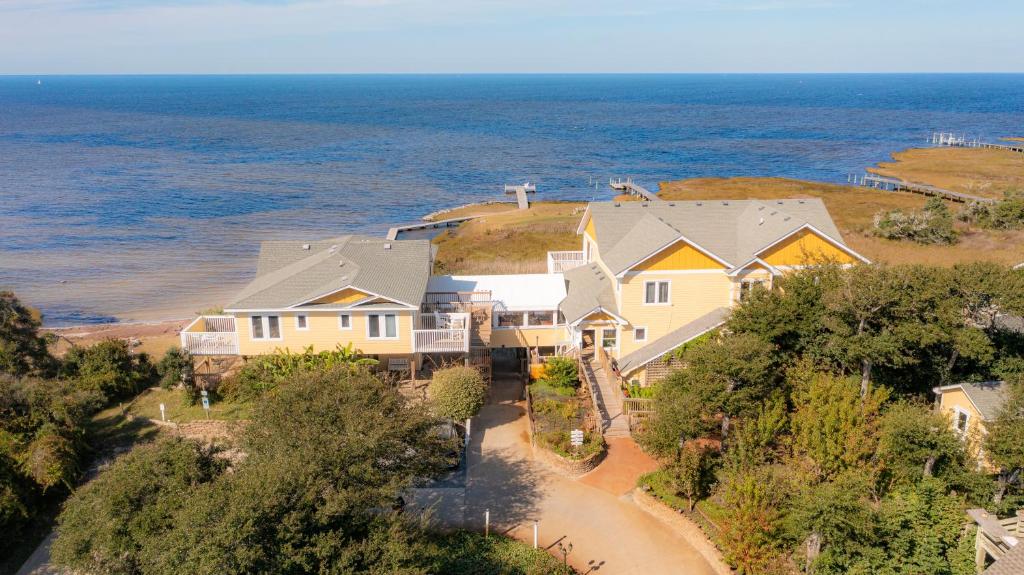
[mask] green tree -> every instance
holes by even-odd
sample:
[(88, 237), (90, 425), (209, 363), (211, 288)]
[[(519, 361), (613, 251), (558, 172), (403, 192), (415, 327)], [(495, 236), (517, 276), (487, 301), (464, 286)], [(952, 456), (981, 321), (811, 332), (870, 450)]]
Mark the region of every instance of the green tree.
[(884, 388), (872, 388), (866, 397), (861, 399), (856, 380), (824, 374), (804, 374), (795, 382), (793, 395), (794, 411), (792, 415), (793, 444), (796, 452), (812, 461), (817, 472), (824, 478), (833, 478), (850, 469), (871, 470), (875, 464), (872, 460), (878, 443), (878, 429), (881, 406), (888, 397), (888, 391)]
[(987, 433), (983, 442), (985, 452), (992, 463), (999, 468), (998, 485), (994, 499), (997, 505), (1001, 503), (1007, 489), (1010, 477), (1024, 469), (1024, 377), (1003, 383), (1006, 387), (1005, 400), (999, 411), (995, 420), (986, 424)]
[(639, 442), (645, 450), (664, 460), (671, 460), (675, 458), (685, 441), (706, 436), (716, 429), (715, 415), (718, 410), (718, 392), (704, 387), (691, 370), (677, 370), (670, 373), (656, 388), (653, 399), (653, 415), (646, 424), (638, 437)]
[(32, 374), (47, 375), (54, 369), (55, 363), (47, 348), (48, 339), (39, 335), (38, 331), (41, 325), (41, 316), (35, 311), (22, 304), (13, 292), (0, 290), (0, 372), (16, 376)]
[(61, 367), (61, 374), (63, 378), (75, 380), (81, 388), (99, 391), (109, 400), (125, 397), (136, 394), (155, 380), (156, 373), (146, 354), (134, 354), (126, 340), (108, 339), (87, 347), (74, 346), (66, 355)]
[(677, 494), (687, 498), (689, 511), (693, 511), (695, 500), (705, 496), (714, 481), (714, 472), (717, 455), (714, 450), (694, 442), (690, 442), (682, 447), (676, 460), (665, 467), (672, 479)]
[(487, 385), (479, 371), (471, 367), (460, 366), (442, 369), (434, 372), (432, 380), (428, 387), (428, 395), (432, 409), (438, 416), (447, 418), (454, 421), (463, 421), (476, 415), (485, 403), (487, 394)]
[(165, 354), (155, 366), (157, 374), (160, 379), (160, 386), (165, 389), (171, 389), (191, 379), (193, 372), (192, 360), (187, 351), (183, 350), (177, 346), (173, 346), (167, 350)]
[(965, 472), (966, 455), (963, 442), (954, 434), (945, 418), (924, 405), (897, 401), (886, 408), (880, 422), (877, 458), (882, 469), (882, 473), (887, 483), (898, 485), (914, 484), (926, 477), (938, 476), (948, 480)]
[(782, 526), (781, 504), (786, 500), (785, 484), (776, 475), (776, 471), (769, 467), (758, 467), (740, 472), (726, 473), (719, 490), (726, 507), (724, 515), (720, 522), (719, 540), (726, 560), (742, 575), (781, 572), (780, 566), (784, 554), (780, 537)]
[(886, 549), (886, 564), (890, 572), (896, 573), (942, 575), (953, 573), (952, 561), (964, 531), (965, 518), (963, 501), (959, 497), (948, 495), (945, 483), (935, 478), (928, 478), (914, 486), (906, 487), (896, 491), (891, 498), (884, 501), (880, 511), (881, 537)]
[(803, 484), (793, 496), (784, 523), (789, 537), (804, 547), (803, 559), (808, 572), (814, 572), (819, 564), (832, 565), (845, 562), (845, 558), (856, 549), (874, 545), (875, 515), (870, 501), (872, 477), (854, 471), (840, 475), (836, 480), (813, 484)]

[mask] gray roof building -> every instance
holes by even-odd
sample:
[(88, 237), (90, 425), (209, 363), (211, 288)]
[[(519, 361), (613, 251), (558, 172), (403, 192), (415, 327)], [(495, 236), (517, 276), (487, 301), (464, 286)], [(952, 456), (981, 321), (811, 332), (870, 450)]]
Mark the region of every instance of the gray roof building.
[(1000, 381), (992, 381), (988, 382), (967, 382), (934, 388), (932, 392), (939, 393), (954, 390), (962, 390), (986, 422), (994, 420), (998, 415), (1000, 409), (1006, 400), (1007, 394), (1006, 385)]
[(567, 324), (572, 325), (592, 313), (602, 310), (613, 315), (619, 315), (612, 280), (597, 263), (590, 263), (564, 272), (567, 294), (565, 298), (559, 305)]
[(423, 300), (432, 264), (432, 247), (428, 240), (410, 240), (400, 241), (356, 235), (346, 235), (313, 242), (291, 241), (268, 241), (261, 244), (256, 276), (238, 295), (226, 310), (282, 309), (301, 305), (306, 308), (334, 309), (346, 306), (334, 304), (311, 304), (316, 300), (349, 287), (411, 307), (418, 307)]

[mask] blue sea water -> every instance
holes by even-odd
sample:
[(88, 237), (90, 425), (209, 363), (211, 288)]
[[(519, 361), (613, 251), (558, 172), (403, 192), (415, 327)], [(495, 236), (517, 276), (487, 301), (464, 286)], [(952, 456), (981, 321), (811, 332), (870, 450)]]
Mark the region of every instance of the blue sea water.
[(771, 175), (839, 182), (903, 148), (924, 145), (932, 131), (953, 131), (987, 139), (1024, 134), (1024, 75), (608, 75), (312, 76), (150, 76), (0, 77), (0, 286), (14, 288), (24, 300), (41, 308), (52, 325), (165, 315), (173, 316), (222, 301), (251, 276), (260, 239), (319, 237), (354, 232), (377, 234), (439, 208), (500, 197), (502, 183), (536, 181), (540, 199), (601, 199), (611, 197), (607, 187), (592, 184), (627, 175), (654, 189), (660, 181), (699, 176)]

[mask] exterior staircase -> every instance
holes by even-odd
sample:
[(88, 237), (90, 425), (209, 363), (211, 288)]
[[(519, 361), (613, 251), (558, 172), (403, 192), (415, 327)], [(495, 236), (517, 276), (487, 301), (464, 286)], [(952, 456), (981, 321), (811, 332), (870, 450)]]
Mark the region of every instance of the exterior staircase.
[(586, 376), (591, 384), (592, 390), (595, 396), (602, 420), (602, 425), (605, 438), (624, 437), (631, 437), (627, 417), (623, 411), (622, 394), (615, 382), (614, 376), (607, 375), (596, 357), (584, 358), (583, 364)]

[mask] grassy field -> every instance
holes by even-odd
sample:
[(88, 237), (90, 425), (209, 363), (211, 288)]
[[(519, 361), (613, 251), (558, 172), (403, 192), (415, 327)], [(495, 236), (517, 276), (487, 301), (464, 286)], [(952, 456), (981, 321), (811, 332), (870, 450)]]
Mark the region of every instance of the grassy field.
[(914, 182), (923, 183), (958, 192), (997, 199), (1002, 198), (1007, 191), (1024, 190), (1024, 154), (1004, 150), (961, 148), (926, 148), (905, 150), (893, 154), (894, 162), (884, 162), (868, 171), (887, 177), (895, 177)]
[[(778, 178), (700, 178), (688, 180), (662, 183), (659, 195), (665, 199), (691, 200), (700, 199), (769, 199), (817, 197), (823, 200), (848, 245), (871, 260), (895, 264), (914, 263), (937, 265), (950, 265), (982, 259), (1007, 264), (1014, 264), (1024, 261), (1024, 231), (995, 231), (974, 229), (958, 224), (962, 235), (959, 243), (952, 246), (926, 246), (907, 241), (887, 240), (873, 236), (871, 232), (874, 216), (878, 211), (896, 209), (920, 209), (926, 201), (924, 197), (912, 194), (880, 191), (873, 189)], [(957, 211), (962, 206), (950, 204), (952, 210)], [(940, 151), (962, 151), (958, 149), (945, 149)]]
[[(127, 412), (137, 417), (143, 417), (156, 420), (160, 419), (159, 404), (164, 403), (167, 420), (177, 423), (184, 423), (200, 420), (206, 420), (207, 416), (200, 403), (193, 405), (186, 405), (182, 389), (165, 390), (158, 388), (152, 388), (144, 391), (132, 402)], [(228, 421), (244, 420), (249, 418), (251, 410), (251, 404), (220, 401), (211, 401), (209, 419)]]
[(570, 202), (536, 202), (527, 210), (498, 210), (496, 204), (459, 209), (455, 215), (447, 214), (441, 217), (454, 217), (479, 214), (483, 216), (446, 231), (433, 240), (438, 247), (438, 254), (435, 263), (435, 274), (483, 274), (546, 273), (546, 251), (580, 250), (581, 242), (575, 231), (586, 204)]

